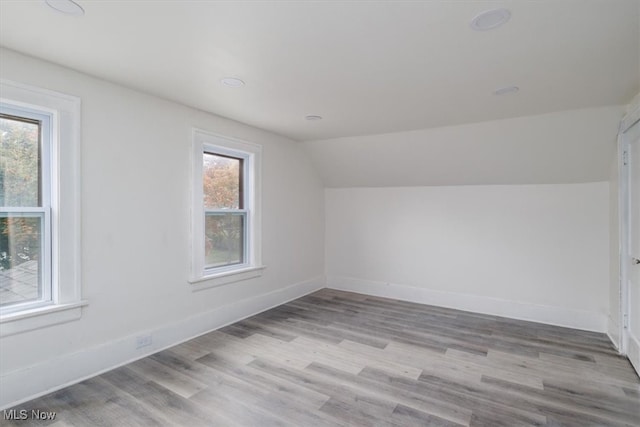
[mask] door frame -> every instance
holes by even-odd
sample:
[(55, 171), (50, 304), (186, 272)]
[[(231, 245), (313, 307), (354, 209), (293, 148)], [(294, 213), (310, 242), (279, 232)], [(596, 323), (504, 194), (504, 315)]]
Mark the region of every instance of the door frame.
[(628, 328), (630, 305), (629, 290), (630, 238), (630, 204), (631, 200), (630, 175), (630, 161), (629, 150), (630, 142), (623, 136), (630, 128), (640, 121), (640, 103), (624, 116), (619, 126), (618, 139), (618, 202), (619, 236), (619, 302), (620, 306), (619, 321), (619, 352), (626, 356), (628, 349)]

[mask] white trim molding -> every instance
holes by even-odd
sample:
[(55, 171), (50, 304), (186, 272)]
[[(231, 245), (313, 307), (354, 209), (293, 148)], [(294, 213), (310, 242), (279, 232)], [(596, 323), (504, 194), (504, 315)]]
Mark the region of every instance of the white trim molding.
[(632, 365), (639, 377), (640, 377), (640, 339), (637, 337), (630, 331), (628, 335), (628, 343), (627, 356)]
[(621, 121), (617, 140), (618, 160), (618, 190), (619, 252), (619, 278), (618, 282), (619, 290), (619, 319), (618, 324), (620, 340), (618, 350), (622, 355), (626, 355), (631, 359), (629, 355), (629, 348), (632, 344), (627, 320), (630, 315), (629, 286), (630, 235), (631, 219), (630, 205), (631, 201), (629, 160), (630, 154), (630, 142), (626, 133), (635, 125), (640, 122), (640, 98), (636, 97), (638, 102), (630, 106), (628, 111)]
[(266, 266), (258, 266), (254, 267), (249, 267), (237, 270), (233, 270), (205, 276), (201, 278), (189, 281), (192, 285), (192, 291), (196, 291), (221, 286), (232, 283), (260, 277)]
[(81, 138), (81, 102), (80, 98), (3, 79), (0, 79), (0, 102), (9, 106), (50, 114), (51, 118), (51, 195), (51, 296), (49, 304), (37, 309), (26, 308), (22, 311), (4, 311), (0, 317), (0, 337), (78, 319), (82, 313), (82, 307), (88, 303), (82, 300), (81, 265), (81, 166), (80, 162)]
[(630, 269), (631, 251), (631, 196), (632, 198), (630, 179), (631, 179), (630, 162), (639, 160), (631, 158), (631, 144), (634, 140), (629, 137), (629, 133), (634, 134), (632, 128), (640, 125), (640, 95), (639, 93), (628, 107), (627, 113), (620, 122), (618, 137), (618, 175), (619, 237), (619, 264), (620, 268), (619, 283), (619, 293), (620, 317), (618, 325), (620, 338), (619, 352), (627, 356), (635, 370), (640, 376), (640, 340), (630, 326), (630, 317), (638, 313), (633, 312), (630, 300), (630, 280), (631, 274)]
[(637, 104), (630, 106), (629, 110), (624, 116), (621, 121), (619, 127), (619, 133), (621, 134), (625, 132), (630, 128), (637, 122), (640, 121), (640, 97)]
[[(324, 288), (325, 281), (323, 275), (260, 295), (240, 300), (182, 320), (174, 323), (149, 330), (136, 332), (128, 336), (90, 348), (52, 358), (35, 365), (6, 373), (0, 376), (0, 411), (95, 376), (212, 331)], [(136, 338), (142, 335), (153, 336), (153, 344), (136, 350)]]
[(73, 303), (49, 305), (33, 309), (11, 313), (2, 317), (0, 332), (0, 337), (3, 337), (64, 323), (79, 319), (82, 314), (82, 307), (88, 304), (85, 300)]
[(388, 298), (467, 311), (541, 323), (597, 332), (605, 332), (607, 328), (607, 319), (606, 314), (559, 307), (535, 304), (481, 296), (433, 290), (419, 287), (346, 277), (327, 277), (327, 287), (333, 289), (347, 291)]
[(610, 340), (619, 353), (621, 348), (620, 339), (620, 327), (617, 319), (611, 316), (611, 313), (608, 317), (607, 335)]

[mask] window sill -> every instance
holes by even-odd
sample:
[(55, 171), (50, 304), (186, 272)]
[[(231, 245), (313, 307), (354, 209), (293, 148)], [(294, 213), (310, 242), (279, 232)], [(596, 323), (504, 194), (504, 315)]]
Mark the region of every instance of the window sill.
[(192, 285), (192, 290), (195, 291), (221, 286), (262, 276), (263, 271), (267, 266), (253, 266), (250, 267), (207, 275), (189, 280)]
[(4, 315), (0, 317), (0, 337), (13, 335), (50, 326), (64, 323), (79, 319), (82, 313), (82, 307), (89, 303), (85, 301), (79, 301), (79, 302), (51, 305)]

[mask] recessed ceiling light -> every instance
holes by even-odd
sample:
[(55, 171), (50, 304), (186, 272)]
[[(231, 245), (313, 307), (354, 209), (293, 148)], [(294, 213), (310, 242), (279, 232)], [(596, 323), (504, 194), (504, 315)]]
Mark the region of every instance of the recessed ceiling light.
[(483, 31), (497, 28), (507, 22), (511, 16), (511, 12), (507, 9), (502, 8), (498, 9), (494, 9), (485, 11), (479, 14), (471, 20), (470, 24), (471, 28), (477, 31)]
[(504, 95), (511, 94), (515, 93), (519, 91), (519, 87), (515, 86), (507, 86), (505, 87), (499, 88), (494, 91), (494, 94), (499, 96)]
[(315, 121), (322, 120), (323, 118), (322, 116), (316, 115), (308, 115), (304, 117), (306, 118), (305, 119), (309, 121)]
[(85, 14), (84, 9), (80, 5), (75, 2), (71, 0), (45, 0), (45, 2), (49, 7), (58, 12), (68, 15), (77, 16), (81, 16)]
[(238, 88), (244, 86), (245, 82), (242, 80), (237, 78), (231, 77), (226, 77), (222, 79), (221, 78), (221, 83), (226, 86), (234, 88)]

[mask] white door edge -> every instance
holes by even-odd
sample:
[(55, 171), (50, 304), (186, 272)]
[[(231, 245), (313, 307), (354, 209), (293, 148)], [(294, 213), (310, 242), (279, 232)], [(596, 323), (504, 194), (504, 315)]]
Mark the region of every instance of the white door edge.
[(618, 137), (618, 205), (619, 227), (619, 266), (620, 270), (618, 283), (619, 287), (619, 302), (620, 306), (619, 329), (619, 352), (623, 355), (627, 355), (629, 339), (628, 328), (630, 306), (629, 305), (629, 283), (630, 233), (630, 204), (631, 200), (630, 175), (630, 147), (631, 141), (625, 137), (625, 133), (640, 121), (640, 108), (636, 108), (627, 114), (621, 122)]

